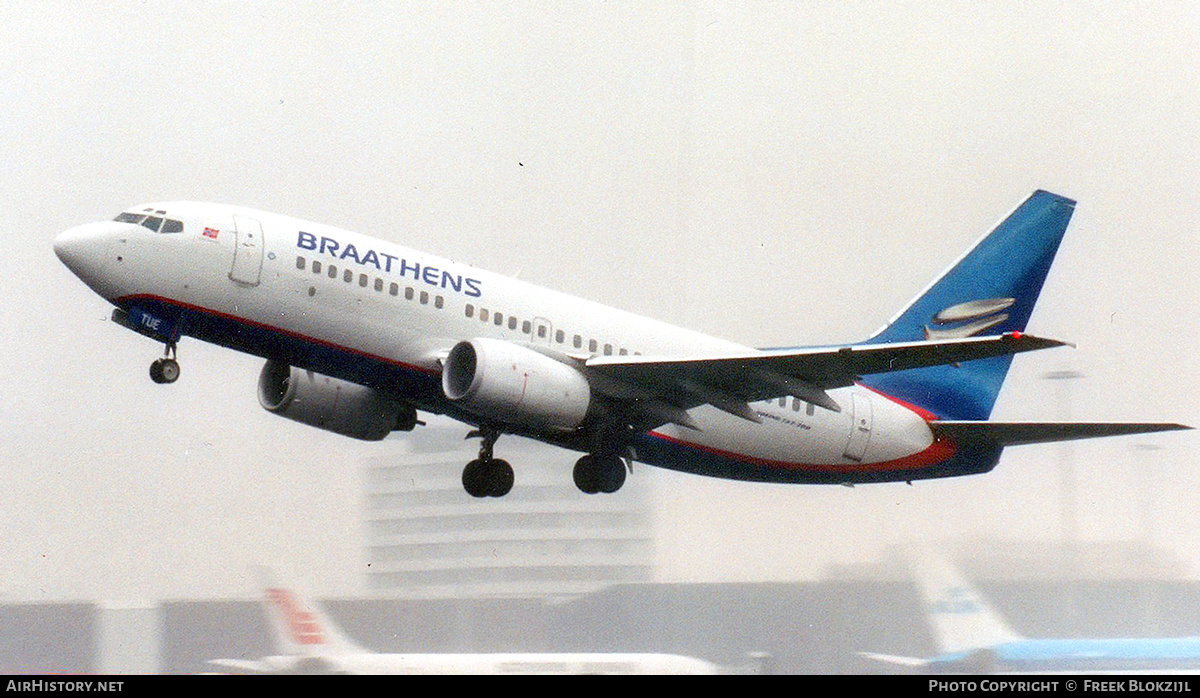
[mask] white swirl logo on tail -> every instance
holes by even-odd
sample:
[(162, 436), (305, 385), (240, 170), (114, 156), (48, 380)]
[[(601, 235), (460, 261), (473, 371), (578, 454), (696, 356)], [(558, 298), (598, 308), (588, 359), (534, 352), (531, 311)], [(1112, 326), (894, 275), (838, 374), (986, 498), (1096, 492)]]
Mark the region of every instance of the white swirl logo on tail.
[(926, 325), (924, 329), (925, 340), (957, 339), (974, 336), (1007, 320), (1009, 315), (1003, 312), (1015, 303), (1015, 298), (992, 298), (975, 300), (951, 306), (934, 315), (932, 319), (933, 327)]

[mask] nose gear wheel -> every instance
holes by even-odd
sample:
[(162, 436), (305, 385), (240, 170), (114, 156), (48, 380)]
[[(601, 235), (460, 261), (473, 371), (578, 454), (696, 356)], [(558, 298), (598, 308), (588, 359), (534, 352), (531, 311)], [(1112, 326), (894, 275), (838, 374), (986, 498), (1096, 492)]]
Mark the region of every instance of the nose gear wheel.
[(169, 384), (175, 382), (178, 378), (180, 374), (180, 367), (178, 362), (175, 357), (176, 352), (175, 343), (171, 342), (166, 345), (164, 356), (154, 361), (149, 368), (149, 374), (153, 382), (160, 384)]

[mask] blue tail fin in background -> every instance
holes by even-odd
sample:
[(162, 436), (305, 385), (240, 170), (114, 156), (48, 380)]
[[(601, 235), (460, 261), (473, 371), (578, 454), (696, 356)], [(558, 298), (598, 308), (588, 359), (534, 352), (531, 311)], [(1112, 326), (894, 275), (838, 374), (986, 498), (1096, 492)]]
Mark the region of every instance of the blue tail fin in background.
[[(865, 344), (915, 341), (1024, 331), (1074, 210), (1075, 201), (1039, 189), (993, 229)], [(986, 420), (991, 412), (1013, 357), (1003, 356), (954, 364), (865, 376), (863, 384), (930, 411), (944, 419), (965, 420)]]

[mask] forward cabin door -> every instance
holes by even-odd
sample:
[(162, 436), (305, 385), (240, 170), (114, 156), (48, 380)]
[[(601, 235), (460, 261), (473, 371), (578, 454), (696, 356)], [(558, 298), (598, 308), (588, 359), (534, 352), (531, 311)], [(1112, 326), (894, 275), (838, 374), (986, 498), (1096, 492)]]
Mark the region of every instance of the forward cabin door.
[(233, 215), (236, 232), (236, 239), (233, 262), (229, 275), (230, 279), (236, 282), (249, 285), (259, 285), (261, 278), (261, 271), (263, 260), (263, 244), (261, 223), (257, 220), (237, 215)]

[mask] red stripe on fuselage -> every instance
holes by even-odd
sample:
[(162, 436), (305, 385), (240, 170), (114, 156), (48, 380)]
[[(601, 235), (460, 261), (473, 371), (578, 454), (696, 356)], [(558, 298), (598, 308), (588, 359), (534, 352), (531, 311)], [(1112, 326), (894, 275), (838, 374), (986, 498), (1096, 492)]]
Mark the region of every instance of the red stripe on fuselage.
[(948, 439), (936, 438), (925, 450), (902, 458), (872, 463), (819, 464), (778, 461), (760, 458), (690, 442), (663, 434), (652, 430), (649, 435), (674, 444), (738, 462), (769, 468), (826, 473), (857, 473), (914, 470), (936, 465), (949, 460), (957, 453), (956, 443)]

